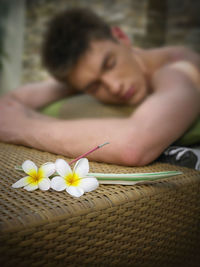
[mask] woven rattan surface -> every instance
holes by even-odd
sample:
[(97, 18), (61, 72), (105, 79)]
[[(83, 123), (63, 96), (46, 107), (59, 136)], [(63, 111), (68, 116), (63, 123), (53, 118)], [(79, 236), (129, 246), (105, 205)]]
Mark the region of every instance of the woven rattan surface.
[(199, 266), (200, 236), (200, 172), (186, 168), (182, 168), (166, 164), (155, 163), (145, 167), (127, 167), (91, 162), (90, 167), (90, 172), (122, 173), (139, 172), (149, 172), (169, 170), (183, 170), (183, 175), (152, 182), (147, 185), (124, 186), (120, 185), (100, 185), (98, 189), (79, 198), (73, 198), (65, 192), (58, 192), (51, 190), (47, 192), (38, 191), (28, 192), (23, 189), (15, 189), (10, 186), (24, 175), (15, 169), (15, 165), (21, 165), (24, 160), (29, 159), (39, 165), (48, 161), (55, 161), (60, 156), (24, 147), (0, 143), (0, 208), (1, 237), (0, 259), (1, 266), (109, 266)]

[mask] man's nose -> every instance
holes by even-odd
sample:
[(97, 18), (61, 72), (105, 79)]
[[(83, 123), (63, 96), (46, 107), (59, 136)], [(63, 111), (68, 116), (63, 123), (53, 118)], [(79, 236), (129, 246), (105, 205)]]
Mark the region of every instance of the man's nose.
[(118, 78), (115, 77), (110, 75), (104, 75), (104, 77), (102, 77), (103, 82), (111, 94), (118, 96), (121, 94), (122, 90), (122, 85)]

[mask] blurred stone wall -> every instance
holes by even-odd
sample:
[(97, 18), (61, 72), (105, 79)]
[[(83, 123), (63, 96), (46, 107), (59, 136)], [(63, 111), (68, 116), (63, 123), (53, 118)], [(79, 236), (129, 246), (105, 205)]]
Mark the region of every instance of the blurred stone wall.
[(190, 47), (194, 49), (200, 53), (200, 0), (168, 0), (167, 3), (168, 11), (166, 29), (166, 44), (183, 44)]
[(23, 61), (24, 63), (23, 82), (44, 80), (48, 75), (41, 65), (40, 60), (40, 47), (42, 38), (46, 23), (54, 14), (68, 7), (89, 7), (93, 9), (109, 23), (112, 25), (118, 25), (129, 35), (134, 45), (146, 48), (158, 46), (178, 44), (185, 44), (200, 52), (199, 42), (200, 38), (200, 17), (198, 13), (200, 9), (200, 0), (27, 0), (26, 17), (25, 49)]

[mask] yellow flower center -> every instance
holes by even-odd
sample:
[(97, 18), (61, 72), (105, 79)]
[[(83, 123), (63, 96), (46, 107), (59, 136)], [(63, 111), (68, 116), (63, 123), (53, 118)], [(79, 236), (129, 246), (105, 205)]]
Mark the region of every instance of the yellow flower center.
[(38, 172), (35, 170), (31, 170), (29, 173), (29, 183), (34, 185), (38, 184), (41, 180), (42, 179), (44, 178), (44, 174), (42, 170), (40, 169), (39, 168)]
[(66, 183), (68, 186), (78, 186), (80, 182), (80, 180), (79, 176), (75, 173), (71, 173), (69, 174), (65, 177)]

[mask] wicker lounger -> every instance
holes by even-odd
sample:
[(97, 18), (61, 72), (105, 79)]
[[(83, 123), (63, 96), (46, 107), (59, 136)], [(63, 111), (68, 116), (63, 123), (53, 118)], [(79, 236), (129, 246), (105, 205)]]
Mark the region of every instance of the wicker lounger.
[(24, 175), (13, 168), (17, 165), (21, 165), (24, 160), (30, 159), (39, 165), (48, 161), (54, 161), (59, 156), (23, 147), (0, 143), (0, 189), (1, 215), (0, 222), (1, 226), (0, 241), (1, 266), (111, 266), (199, 266), (200, 260), (199, 252), (200, 248), (200, 172), (185, 168), (157, 163), (141, 168), (132, 168), (91, 162), (90, 167), (91, 172), (121, 173), (138, 172), (150, 172), (168, 170), (181, 170), (185, 174), (170, 178), (152, 182), (147, 185), (124, 186), (120, 185), (102, 185), (95, 191), (86, 194), (79, 198), (73, 198), (65, 192), (58, 192), (51, 190), (47, 192), (36, 191), (28, 192), (23, 189), (15, 189), (10, 186)]

